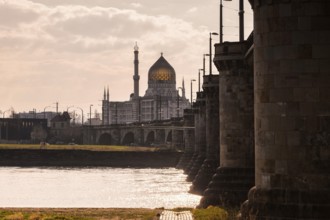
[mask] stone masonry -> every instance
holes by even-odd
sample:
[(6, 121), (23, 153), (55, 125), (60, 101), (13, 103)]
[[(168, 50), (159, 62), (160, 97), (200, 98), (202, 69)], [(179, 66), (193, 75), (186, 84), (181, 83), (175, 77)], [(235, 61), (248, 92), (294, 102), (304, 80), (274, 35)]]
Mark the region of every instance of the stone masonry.
[(242, 207), (242, 219), (265, 220), (276, 219), (330, 219), (330, 213), (330, 53), (330, 0), (298, 0), (264, 1), (256, 0), (252, 2), (254, 9), (254, 72), (255, 128), (255, 152), (256, 178), (255, 186), (249, 192), (248, 201)]
[(203, 193), (219, 165), (219, 75), (205, 75), (203, 82), (203, 89), (205, 93), (206, 105), (206, 157), (194, 180), (190, 190), (192, 193), (201, 194)]
[(199, 110), (197, 104), (197, 100), (194, 104), (193, 102), (192, 110), (194, 122), (195, 127), (193, 130), (194, 134), (193, 145), (194, 145), (193, 152), (192, 156), (186, 167), (184, 169), (185, 174), (189, 174), (190, 171), (194, 163), (198, 157), (199, 155), (199, 143), (200, 137), (198, 132), (197, 134), (197, 129), (199, 122), (199, 116), (198, 118)]
[(197, 152), (197, 157), (196, 157), (191, 165), (189, 171), (186, 173), (188, 174), (187, 179), (189, 181), (193, 181), (202, 165), (206, 157), (206, 112), (205, 93), (203, 92), (197, 92), (197, 98), (196, 100), (195, 107), (197, 110), (195, 115), (196, 119), (195, 120), (195, 155)]
[(194, 119), (193, 109), (184, 109), (184, 126), (186, 127), (190, 127), (190, 129), (186, 128), (187, 129), (184, 129), (183, 137), (184, 135), (184, 153), (180, 159), (179, 163), (177, 164), (176, 168), (181, 169), (185, 169), (186, 167), (189, 163), (193, 156), (194, 152), (195, 138)]
[(220, 165), (203, 195), (200, 206), (205, 208), (210, 205), (233, 206), (237, 207), (244, 201), (249, 190), (254, 184), (254, 147), (253, 104), (253, 66), (249, 64), (248, 59), (252, 59), (251, 50), (249, 50), (252, 46), (252, 36), (249, 41), (237, 42), (227, 42), (216, 45), (216, 55), (214, 61), (220, 73), (219, 89), (220, 131)]

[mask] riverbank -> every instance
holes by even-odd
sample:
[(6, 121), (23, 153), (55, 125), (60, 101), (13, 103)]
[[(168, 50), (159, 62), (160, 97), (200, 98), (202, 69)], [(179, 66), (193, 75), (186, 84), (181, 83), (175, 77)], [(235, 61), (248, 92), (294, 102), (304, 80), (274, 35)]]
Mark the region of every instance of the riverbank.
[(60, 150), (62, 149), (30, 149), (8, 148), (2, 148), (0, 151), (0, 166), (38, 167), (50, 167), (54, 166), (61, 167), (117, 167), (124, 168), (128, 167), (141, 168), (158, 168), (175, 167), (179, 160), (182, 154), (181, 152), (155, 151), (109, 151), (99, 150), (101, 151), (93, 150), (71, 149)]
[(53, 220), (57, 219), (66, 220), (85, 220), (94, 219), (115, 220), (124, 219), (147, 220), (157, 220), (157, 214), (163, 210), (157, 209), (150, 209), (136, 208), (132, 209), (116, 208), (0, 208), (0, 219), (7, 220), (26, 220), (24, 219), (33, 220), (38, 220), (42, 219)]
[(46, 143), (42, 144), (0, 144), (0, 149), (26, 149), (33, 150), (43, 149), (52, 150), (79, 150), (100, 151), (126, 151), (124, 152), (133, 151), (158, 151), (163, 149), (161, 148), (154, 147), (136, 146), (129, 146), (107, 145), (78, 145), (74, 144), (68, 145), (61, 145), (49, 144)]
[[(0, 208), (0, 220), (41, 220), (45, 219), (50, 220), (98, 220), (142, 220), (159, 220), (159, 217), (164, 210), (163, 208), (155, 209), (131, 208), (127, 209), (123, 208)], [(215, 219), (220, 220), (229, 220), (236, 219), (237, 210), (231, 210), (228, 212), (223, 209), (216, 207), (211, 207), (207, 209), (198, 209), (180, 208), (172, 210), (176, 212), (188, 211), (192, 212), (195, 220)]]

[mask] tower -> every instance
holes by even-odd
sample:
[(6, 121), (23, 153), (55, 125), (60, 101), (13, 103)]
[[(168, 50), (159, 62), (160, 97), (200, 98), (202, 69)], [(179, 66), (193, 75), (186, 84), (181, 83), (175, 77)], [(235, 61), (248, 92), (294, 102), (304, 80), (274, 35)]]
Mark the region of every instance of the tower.
[(184, 77), (182, 80), (182, 98), (186, 98), (185, 93), (185, 88)]
[(104, 93), (102, 103), (102, 124), (105, 125), (109, 125), (110, 123), (110, 107), (109, 92), (109, 88), (107, 88), (107, 91), (104, 87)]
[(132, 98), (138, 98), (139, 96), (139, 81), (140, 77), (139, 74), (139, 70), (138, 66), (139, 64), (138, 55), (139, 53), (137, 43), (136, 43), (134, 47), (134, 74), (133, 78), (134, 82), (134, 97)]

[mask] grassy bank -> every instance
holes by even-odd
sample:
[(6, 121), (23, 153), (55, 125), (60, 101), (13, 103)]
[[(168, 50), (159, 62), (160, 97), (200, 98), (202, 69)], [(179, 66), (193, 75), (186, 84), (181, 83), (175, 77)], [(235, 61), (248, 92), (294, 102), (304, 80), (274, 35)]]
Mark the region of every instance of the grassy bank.
[[(158, 220), (157, 215), (163, 211), (163, 209), (154, 209), (132, 208), (128, 209), (120, 208), (0, 208), (0, 220), (101, 220), (99, 219), (106, 220)], [(234, 220), (239, 210), (232, 210), (226, 211), (223, 209), (216, 207), (210, 207), (206, 209), (193, 209), (181, 208), (173, 209), (173, 211), (180, 212), (186, 210), (192, 211), (195, 220)]]
[(59, 208), (55, 209), (49, 208), (0, 208), (0, 219), (3, 220), (92, 220), (96, 219), (111, 220), (131, 219), (138, 220), (157, 220), (157, 215), (160, 211), (156, 209), (126, 209), (104, 208), (69, 208), (71, 209)]
[[(126, 146), (106, 145), (44, 145), (46, 146), (42, 146), (42, 149), (59, 150), (80, 150), (101, 151), (154, 151), (159, 150), (158, 148), (154, 147), (132, 146)], [(0, 149), (40, 149), (41, 147), (39, 144), (0, 144)]]

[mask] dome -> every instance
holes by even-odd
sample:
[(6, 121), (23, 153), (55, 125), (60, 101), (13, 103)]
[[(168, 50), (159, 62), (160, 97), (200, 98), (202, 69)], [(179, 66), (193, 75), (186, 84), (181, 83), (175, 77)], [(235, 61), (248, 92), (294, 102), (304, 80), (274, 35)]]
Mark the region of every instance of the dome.
[(148, 82), (151, 83), (175, 83), (176, 76), (175, 75), (175, 71), (174, 69), (167, 61), (163, 56), (163, 54), (161, 54), (161, 56), (150, 68), (148, 74)]

